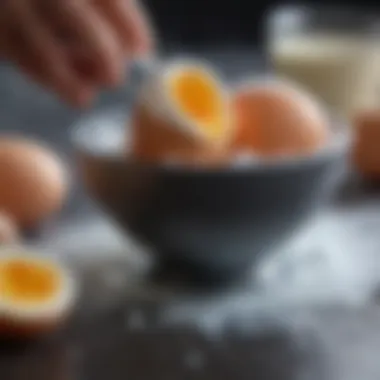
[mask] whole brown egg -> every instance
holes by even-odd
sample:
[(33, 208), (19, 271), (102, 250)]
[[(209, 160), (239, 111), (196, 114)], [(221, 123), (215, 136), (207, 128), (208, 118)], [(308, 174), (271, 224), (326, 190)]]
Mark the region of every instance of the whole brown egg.
[(236, 123), (236, 132), (232, 147), (233, 151), (244, 151), (253, 152), (266, 157), (288, 155), (298, 155), (309, 154), (324, 146), (327, 141), (329, 133), (327, 118), (318, 103), (306, 93), (289, 84), (278, 81), (274, 82), (246, 84), (237, 89), (232, 100)]
[(20, 228), (31, 228), (35, 227), (46, 218), (60, 209), (66, 197), (68, 189), (68, 185), (67, 174), (63, 165), (55, 153), (41, 143), (20, 137), (12, 137), (9, 136), (0, 138), (0, 176), (1, 180), (0, 189), (0, 209), (12, 217)]

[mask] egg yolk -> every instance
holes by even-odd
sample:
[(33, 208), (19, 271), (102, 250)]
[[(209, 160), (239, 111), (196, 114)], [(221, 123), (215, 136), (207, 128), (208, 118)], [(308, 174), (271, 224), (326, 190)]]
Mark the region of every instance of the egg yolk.
[(220, 88), (209, 75), (201, 70), (193, 69), (183, 71), (174, 75), (169, 83), (170, 87), (170, 92), (173, 100), (180, 111), (195, 122), (210, 138), (218, 138), (223, 132), (224, 123), (223, 112), (224, 104)]
[(55, 268), (45, 263), (35, 262), (19, 259), (12, 259), (0, 265), (0, 277), (1, 281), (0, 296), (6, 299), (11, 300), (16, 302), (35, 303), (46, 301), (53, 297), (59, 289), (59, 281), (60, 277)]

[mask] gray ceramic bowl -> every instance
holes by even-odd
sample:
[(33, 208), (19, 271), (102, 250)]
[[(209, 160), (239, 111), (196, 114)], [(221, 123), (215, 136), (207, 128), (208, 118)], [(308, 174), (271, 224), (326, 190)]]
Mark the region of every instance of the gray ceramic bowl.
[(273, 248), (291, 235), (328, 196), (334, 187), (337, 171), (348, 145), (349, 140), (344, 133), (337, 133), (337, 137), (327, 149), (311, 157), (268, 164), (258, 164), (232, 169), (195, 171), (197, 170), (163, 167), (151, 167), (131, 161), (122, 157), (125, 128), (125, 116), (122, 112), (111, 110), (90, 117), (80, 122), (74, 130), (73, 139), (78, 154), (81, 173), (87, 190), (110, 215), (127, 231), (151, 247), (161, 259), (179, 263), (222, 277), (240, 276)]

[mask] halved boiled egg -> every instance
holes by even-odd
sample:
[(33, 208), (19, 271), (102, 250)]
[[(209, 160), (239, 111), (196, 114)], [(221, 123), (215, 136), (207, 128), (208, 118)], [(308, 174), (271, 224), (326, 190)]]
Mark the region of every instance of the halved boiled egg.
[(223, 150), (229, 142), (232, 130), (230, 104), (228, 92), (218, 74), (207, 66), (201, 63), (190, 61), (169, 63), (157, 69), (145, 83), (133, 113), (134, 140), (133, 153), (135, 157), (142, 160), (155, 162), (174, 157), (178, 159), (190, 160), (219, 161), (224, 159)]
[(60, 264), (50, 259), (25, 252), (19, 253), (15, 247), (14, 252), (2, 254), (0, 249), (0, 337), (32, 338), (52, 331), (61, 325), (72, 309), (76, 296), (76, 287), (72, 275)]

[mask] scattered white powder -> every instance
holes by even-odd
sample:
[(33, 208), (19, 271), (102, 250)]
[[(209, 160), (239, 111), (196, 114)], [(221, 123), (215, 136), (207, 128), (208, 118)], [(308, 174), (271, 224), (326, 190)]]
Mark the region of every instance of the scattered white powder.
[(145, 250), (138, 246), (136, 242), (121, 232), (116, 225), (100, 214), (98, 215), (93, 215), (88, 218), (69, 223), (62, 226), (57, 226), (39, 246), (46, 251), (57, 252), (61, 252), (69, 261), (86, 263), (90, 265), (105, 262), (119, 262), (124, 260), (125, 265), (131, 267), (135, 272), (136, 269), (143, 271), (148, 270), (151, 264)]
[[(258, 333), (284, 324), (290, 327), (298, 321), (298, 310), (305, 317), (305, 306), (310, 308), (329, 305), (344, 305), (354, 308), (359, 307), (369, 299), (380, 280), (379, 260), (376, 256), (380, 250), (380, 242), (374, 233), (371, 239), (357, 239), (361, 232), (359, 226), (363, 222), (354, 210), (343, 215), (337, 214), (324, 214), (304, 231), (296, 240), (266, 261), (260, 269), (259, 286), (225, 293), (219, 296), (198, 298), (188, 302), (172, 304), (163, 315), (163, 323), (191, 323), (213, 338), (218, 337), (228, 325), (239, 326), (241, 331), (250, 330)], [(375, 221), (380, 224), (380, 214)]]
[[(166, 292), (157, 290), (152, 284), (140, 288), (133, 285), (133, 297), (149, 293), (151, 302), (167, 302), (160, 316), (164, 324), (181, 323), (189, 323), (197, 327), (213, 339), (219, 339), (228, 324), (240, 325), (240, 329), (261, 332), (271, 328), (275, 325), (284, 323), (290, 326), (296, 323), (298, 311), (309, 307), (341, 304), (354, 307), (366, 302), (380, 281), (380, 243), (377, 232), (380, 227), (380, 216), (373, 204), (368, 204), (368, 210), (352, 208), (344, 211), (325, 212), (305, 229), (295, 240), (275, 254), (265, 260), (260, 267), (259, 287), (248, 286), (244, 289), (233, 289), (220, 295), (185, 298), (182, 290), (173, 286)], [(113, 225), (101, 219), (82, 221), (56, 231), (46, 243), (50, 251), (64, 252), (72, 263), (97, 268), (98, 273), (106, 272), (113, 273), (111, 268), (117, 268), (121, 273), (125, 270), (126, 280), (138, 275), (151, 264), (138, 249), (117, 231)], [(110, 299), (115, 292), (103, 283), (96, 286), (101, 295), (104, 287), (104, 299)], [(138, 314), (127, 319), (131, 326), (142, 326)], [(130, 287), (128, 281), (121, 289), (124, 297)]]

